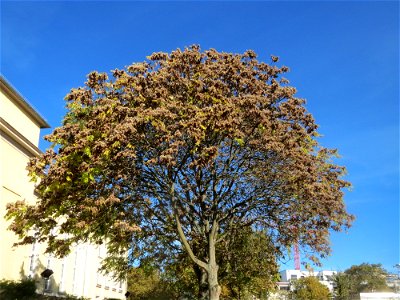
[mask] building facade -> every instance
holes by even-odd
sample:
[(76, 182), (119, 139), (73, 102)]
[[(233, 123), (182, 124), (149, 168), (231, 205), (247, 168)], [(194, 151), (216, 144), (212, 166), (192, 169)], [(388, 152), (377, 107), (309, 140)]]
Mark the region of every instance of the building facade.
[(307, 277), (312, 276), (316, 277), (319, 281), (321, 283), (328, 287), (331, 293), (334, 289), (334, 282), (332, 279), (333, 275), (337, 274), (337, 271), (322, 270), (320, 271), (297, 270), (296, 270), (284, 270), (280, 271), (280, 275), (281, 279), (278, 283), (278, 288), (281, 290), (290, 290), (290, 286), (291, 281), (296, 280)]
[[(105, 246), (86, 244), (76, 245), (72, 250), (70, 256), (60, 259), (44, 254), (45, 245), (37, 243), (29, 246), (12, 247), (17, 240), (16, 235), (7, 229), (10, 223), (4, 219), (7, 203), (24, 200), (31, 205), (37, 201), (34, 191), (34, 183), (30, 181), (26, 169), (29, 159), (41, 153), (38, 146), (41, 129), (51, 127), (16, 90), (2, 76), (0, 78), (0, 189), (0, 279), (19, 280), (26, 278), (33, 278), (37, 284), (37, 292), (61, 296), (66, 294), (93, 299), (125, 299), (126, 283), (114, 281), (111, 276), (106, 276), (98, 272), (100, 264), (106, 253)], [(53, 274), (47, 282), (39, 275), (46, 269), (52, 270)]]

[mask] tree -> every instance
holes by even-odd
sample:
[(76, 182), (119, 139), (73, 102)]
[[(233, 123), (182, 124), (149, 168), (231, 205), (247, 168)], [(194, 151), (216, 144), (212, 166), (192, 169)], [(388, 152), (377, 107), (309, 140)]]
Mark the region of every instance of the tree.
[[(245, 299), (246, 295), (255, 295), (261, 297), (274, 290), (278, 269), (274, 252), (267, 249), (273, 246), (263, 232), (252, 232), (251, 228), (242, 228), (231, 241), (230, 244), (222, 243), (217, 247), (217, 261), (219, 266), (219, 280), (221, 284), (221, 296), (225, 299)], [(147, 265), (132, 269), (128, 276), (128, 289), (132, 294), (131, 299), (155, 299), (157, 295), (168, 294), (171, 299), (184, 295), (186, 299), (207, 299), (207, 285), (204, 281), (204, 273), (184, 253), (180, 253), (177, 257), (161, 270), (157, 270), (156, 264), (150, 260)]]
[[(254, 231), (250, 228), (245, 227), (238, 230), (234, 237), (228, 242), (224, 241), (219, 244), (216, 249), (219, 272), (218, 274), (221, 287), (221, 295), (225, 299), (244, 299), (244, 295), (248, 294), (260, 296), (264, 295), (275, 288), (275, 282), (277, 281), (278, 267), (274, 251), (271, 251), (274, 246), (265, 234), (261, 232)], [(185, 291), (196, 299), (207, 299), (208, 295), (207, 278), (202, 270), (187, 257), (186, 253), (182, 253), (175, 262), (168, 266), (166, 269), (170, 278), (176, 280), (168, 280), (173, 283), (179, 281), (178, 287), (181, 291)]]
[[(135, 63), (122, 70), (114, 69), (111, 80), (106, 73), (91, 72), (84, 87), (73, 89), (66, 97), (68, 111), (61, 126), (45, 138), (53, 144), (42, 156), (31, 160), (28, 168), (33, 180), (38, 180), (37, 190), (40, 200), (36, 206), (29, 206), (20, 201), (8, 207), (8, 217), (14, 219), (11, 227), (22, 239), (21, 244), (31, 243), (35, 240), (48, 243), (48, 250), (58, 255), (65, 255), (73, 243), (85, 240), (100, 243), (106, 241), (110, 256), (105, 262), (106, 266), (120, 267), (129, 263), (123, 260), (128, 248), (133, 247), (130, 258), (135, 260), (146, 257), (148, 248), (157, 253), (161, 262), (184, 248), (190, 258), (206, 276), (210, 299), (218, 299), (221, 291), (218, 279), (217, 247), (224, 242), (229, 242), (240, 228), (251, 227), (264, 231), (275, 247), (269, 249), (278, 256), (295, 242), (314, 254), (309, 257), (314, 261), (329, 253), (329, 229), (339, 231), (350, 226), (353, 217), (346, 212), (342, 191), (350, 184), (341, 178), (346, 170), (332, 161), (337, 151), (321, 147), (317, 141), (317, 125), (304, 106), (304, 100), (295, 97), (296, 90), (282, 76), (289, 68), (276, 66), (277, 57), (272, 57), (272, 65), (257, 61), (255, 52), (249, 50), (242, 54), (219, 53), (213, 49), (201, 52), (198, 46), (192, 46), (182, 51), (178, 49), (170, 53), (153, 53), (144, 63)], [(58, 225), (58, 233), (52, 229)]]
[(218, 264), (220, 267), (220, 271), (219, 275), (221, 283), (230, 293), (233, 299), (244, 299), (244, 295), (249, 294), (261, 297), (274, 289), (277, 279), (277, 275), (279, 270), (274, 251), (271, 251), (273, 245), (266, 235), (262, 232), (252, 231), (251, 228), (244, 228), (231, 239), (225, 250), (218, 248), (218, 252), (222, 254), (218, 260)]
[(342, 273), (338, 273), (334, 278), (336, 285), (336, 294), (338, 299), (342, 300), (355, 299), (359, 299), (360, 293), (364, 292), (391, 291), (386, 282), (387, 271), (383, 268), (381, 264), (375, 264), (363, 263), (359, 265), (354, 265), (349, 268)]
[(333, 276), (333, 280), (335, 285), (335, 298), (339, 300), (351, 300), (355, 297), (351, 297), (351, 293), (352, 287), (353, 284), (350, 276), (344, 273), (338, 273)]
[(328, 287), (319, 282), (316, 277), (311, 276), (309, 277), (301, 278), (301, 279), (294, 281), (294, 289), (292, 293), (293, 299), (300, 300), (330, 300), (330, 293)]
[(148, 269), (141, 267), (133, 267), (129, 272), (127, 276), (127, 288), (130, 294), (129, 296), (129, 300), (136, 300), (159, 299), (163, 299), (166, 293), (161, 281), (160, 276), (156, 270), (152, 268)]
[(204, 283), (200, 281), (202, 277), (198, 277), (196, 267), (187, 255), (183, 255), (183, 252), (173, 263), (165, 267), (162, 275), (163, 282), (169, 291), (174, 295), (176, 299), (202, 299), (203, 292), (202, 287)]

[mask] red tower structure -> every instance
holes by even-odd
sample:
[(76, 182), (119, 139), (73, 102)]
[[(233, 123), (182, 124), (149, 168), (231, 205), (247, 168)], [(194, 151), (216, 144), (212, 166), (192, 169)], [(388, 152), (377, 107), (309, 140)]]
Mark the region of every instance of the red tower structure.
[(300, 257), (298, 243), (295, 243), (294, 246), (294, 256), (295, 270), (300, 270)]

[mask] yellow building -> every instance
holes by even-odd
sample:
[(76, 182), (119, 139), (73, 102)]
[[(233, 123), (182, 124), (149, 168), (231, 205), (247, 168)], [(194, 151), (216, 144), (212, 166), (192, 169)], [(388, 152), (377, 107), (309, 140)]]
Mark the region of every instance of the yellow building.
[[(40, 154), (38, 147), (40, 128), (50, 128), (48, 124), (29, 104), (4, 78), (0, 76), (0, 189), (0, 279), (19, 280), (25, 278), (34, 278), (37, 283), (37, 292), (61, 296), (67, 294), (93, 299), (125, 299), (126, 282), (115, 282), (108, 276), (104, 276), (97, 271), (106, 252), (105, 248), (89, 244), (76, 245), (69, 256), (59, 259), (44, 254), (44, 245), (36, 244), (29, 246), (11, 247), (18, 240), (13, 232), (6, 230), (10, 223), (3, 218), (7, 203), (23, 199), (29, 203), (35, 203), (37, 199), (34, 193), (34, 183), (29, 180), (26, 169), (29, 158)], [(47, 268), (54, 272), (46, 286), (44, 279), (40, 275)]]

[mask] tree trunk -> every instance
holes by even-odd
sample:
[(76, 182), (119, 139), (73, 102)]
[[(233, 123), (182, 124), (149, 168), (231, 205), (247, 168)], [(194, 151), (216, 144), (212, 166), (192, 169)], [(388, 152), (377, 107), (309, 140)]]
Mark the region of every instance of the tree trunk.
[(221, 288), (218, 283), (218, 265), (214, 264), (214, 266), (209, 265), (208, 275), (209, 295), (209, 300), (219, 300), (219, 297), (221, 292)]
[(202, 268), (195, 264), (194, 266), (194, 270), (198, 280), (198, 284), (199, 288), (198, 297), (199, 300), (208, 300), (209, 298), (208, 285), (207, 274), (206, 270)]
[(218, 231), (218, 225), (214, 220), (213, 225), (211, 232), (209, 236), (209, 259), (207, 271), (208, 277), (209, 296), (209, 300), (218, 300), (221, 292), (221, 288), (218, 283), (218, 266), (216, 260), (216, 246), (215, 248), (216, 240), (216, 235)]
[(221, 288), (218, 283), (218, 266), (216, 262), (216, 238), (218, 231), (218, 224), (214, 219), (210, 234), (208, 235), (209, 243), (209, 256), (208, 263), (201, 260), (194, 254), (192, 249), (186, 238), (181, 225), (178, 214), (175, 214), (175, 217), (177, 228), (178, 233), (183, 244), (193, 262), (197, 264), (201, 268), (202, 268), (207, 272), (208, 286), (208, 290), (209, 300), (218, 300), (221, 293)]

